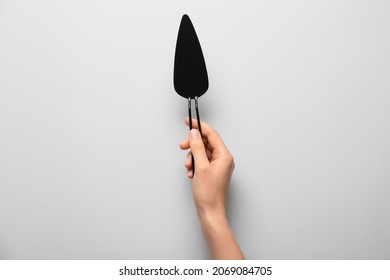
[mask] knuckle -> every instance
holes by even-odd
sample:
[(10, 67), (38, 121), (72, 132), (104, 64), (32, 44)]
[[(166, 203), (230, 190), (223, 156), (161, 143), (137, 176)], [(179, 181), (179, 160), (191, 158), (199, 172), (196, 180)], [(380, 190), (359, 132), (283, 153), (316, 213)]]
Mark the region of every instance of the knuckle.
[(197, 167), (196, 165), (196, 173), (200, 174), (198, 175), (203, 175), (207, 173), (207, 167), (202, 165), (198, 165)]
[(229, 151), (227, 154), (226, 152), (225, 159), (226, 164), (232, 168), (236, 167), (235, 166), (235, 161), (233, 156)]

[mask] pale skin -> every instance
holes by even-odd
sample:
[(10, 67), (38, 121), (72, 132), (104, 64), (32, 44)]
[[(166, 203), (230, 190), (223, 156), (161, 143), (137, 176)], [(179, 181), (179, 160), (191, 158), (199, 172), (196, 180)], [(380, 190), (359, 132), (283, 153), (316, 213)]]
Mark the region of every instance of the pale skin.
[[(195, 165), (195, 175), (192, 171), (192, 165), (190, 153), (187, 156), (185, 166), (188, 178), (192, 180), (192, 188), (194, 200), (197, 211), (204, 236), (213, 259), (245, 259), (245, 258), (236, 240), (228, 222), (226, 211), (228, 190), (235, 163), (232, 155), (219, 135), (213, 128), (206, 123), (201, 122), (203, 140), (197, 128), (197, 121), (193, 119), (193, 129), (189, 132), (188, 139), (186, 139), (180, 144), (180, 148), (184, 150), (190, 149), (194, 157)], [(189, 126), (189, 120), (187, 117), (184, 122)]]

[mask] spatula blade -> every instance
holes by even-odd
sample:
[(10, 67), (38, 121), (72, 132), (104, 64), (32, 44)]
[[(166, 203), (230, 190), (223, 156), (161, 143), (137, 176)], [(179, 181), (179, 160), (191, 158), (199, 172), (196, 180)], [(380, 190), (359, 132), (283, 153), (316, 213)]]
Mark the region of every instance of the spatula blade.
[(193, 99), (202, 96), (207, 90), (209, 85), (207, 71), (203, 53), (196, 33), (192, 23), (188, 15), (183, 15), (180, 25), (177, 40), (174, 65), (174, 87), (176, 92), (183, 97), (188, 99), (189, 98)]

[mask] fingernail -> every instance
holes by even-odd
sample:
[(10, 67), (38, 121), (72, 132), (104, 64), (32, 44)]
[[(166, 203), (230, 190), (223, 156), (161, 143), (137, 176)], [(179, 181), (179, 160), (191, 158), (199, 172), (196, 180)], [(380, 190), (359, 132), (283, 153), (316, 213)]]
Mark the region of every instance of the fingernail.
[(186, 166), (190, 164), (190, 155), (188, 154), (185, 165)]
[(200, 135), (198, 130), (194, 129), (191, 129), (190, 133), (191, 137), (195, 139), (199, 138)]

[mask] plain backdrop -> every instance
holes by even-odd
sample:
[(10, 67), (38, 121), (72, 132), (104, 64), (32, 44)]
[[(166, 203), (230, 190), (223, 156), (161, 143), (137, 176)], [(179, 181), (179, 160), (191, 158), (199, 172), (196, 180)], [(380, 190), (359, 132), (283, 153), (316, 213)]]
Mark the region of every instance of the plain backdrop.
[(184, 120), (187, 113), (187, 101), (175, 93), (173, 86), (173, 67), (176, 38), (181, 17), (185, 12), (191, 17), (201, 42), (209, 74), (210, 88), (200, 100), (200, 117), (217, 129), (235, 157), (236, 165), (230, 191), (229, 220), (241, 246), (248, 259), (390, 259), (390, 1), (257, 1), (172, 1), (79, 0), (55, 1), (1, 0), (0, 5), (0, 259), (200, 259), (209, 258), (192, 200), (191, 183), (186, 177), (184, 163), (186, 154), (177, 146), (188, 135)]

